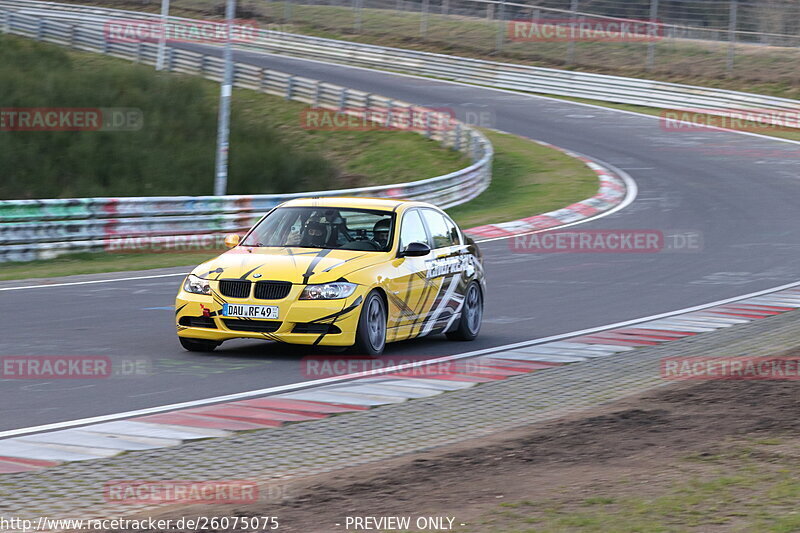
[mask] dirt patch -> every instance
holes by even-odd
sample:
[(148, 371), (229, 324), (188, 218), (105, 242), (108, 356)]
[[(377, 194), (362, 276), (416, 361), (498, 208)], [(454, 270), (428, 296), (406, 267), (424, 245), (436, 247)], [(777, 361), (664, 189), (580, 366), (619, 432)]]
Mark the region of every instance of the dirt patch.
[[(525, 521), (544, 519), (547, 513), (568, 512), (576, 504), (620, 507), (627, 497), (658, 499), (687, 476), (702, 480), (720, 473), (727, 461), (742, 465), (741, 450), (749, 446), (747, 460), (777, 465), (800, 449), (799, 382), (729, 381), (723, 382), (682, 383), (556, 421), (388, 461), (309, 478), (292, 486), (289, 501), (270, 504), (164, 509), (158, 517), (209, 515), (226, 516), (278, 516), (281, 531), (310, 532), (345, 531), (345, 516), (412, 516), (422, 516), (453, 517), (455, 531), (502, 531), (517, 524), (513, 516), (523, 516)], [(541, 517), (520, 514), (519, 507), (531, 506)], [(715, 531), (716, 525), (704, 523), (703, 531)], [(546, 502), (545, 508), (531, 502)]]

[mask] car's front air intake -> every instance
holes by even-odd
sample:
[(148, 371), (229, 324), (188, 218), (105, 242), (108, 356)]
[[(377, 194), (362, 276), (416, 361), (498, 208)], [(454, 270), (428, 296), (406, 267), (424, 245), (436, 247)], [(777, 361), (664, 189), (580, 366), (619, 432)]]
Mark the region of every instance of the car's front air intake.
[(219, 287), (220, 293), (225, 296), (235, 298), (248, 298), (250, 295), (250, 290), (251, 282), (244, 280), (221, 280)]
[(290, 282), (282, 281), (257, 281), (255, 285), (254, 297), (257, 299), (272, 300), (283, 299), (288, 295), (291, 289), (292, 285)]
[(225, 318), (223, 321), (226, 327), (230, 330), (251, 332), (264, 333), (271, 333), (277, 331), (281, 325), (281, 321), (254, 320), (234, 319)]

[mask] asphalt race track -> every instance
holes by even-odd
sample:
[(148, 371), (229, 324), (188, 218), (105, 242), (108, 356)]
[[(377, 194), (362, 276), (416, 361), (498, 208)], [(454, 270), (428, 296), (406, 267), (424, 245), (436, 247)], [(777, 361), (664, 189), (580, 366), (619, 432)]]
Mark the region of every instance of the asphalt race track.
[[(492, 127), (576, 151), (627, 172), (638, 183), (637, 201), (615, 214), (580, 226), (585, 229), (639, 229), (699, 232), (702, 236), (702, 250), (645, 254), (580, 253), (561, 254), (514, 254), (506, 240), (483, 243), (489, 287), (483, 331), (474, 343), (451, 343), (442, 336), (389, 345), (384, 358), (397, 362), (405, 356), (432, 357), (491, 347), (679, 309), (768, 288), (800, 279), (800, 233), (798, 229), (800, 186), (800, 145), (760, 137), (712, 131), (665, 131), (657, 119), (543, 98), (275, 56), (239, 52), (238, 60), (433, 107), (453, 107), (463, 119), (468, 112), (488, 112)], [(87, 285), (76, 285), (0, 292), (4, 316), (0, 355), (76, 355), (109, 356), (119, 369), (136, 364), (145, 374), (102, 379), (50, 381), (0, 380), (0, 431), (180, 402), (314, 379), (303, 372), (302, 357), (315, 353), (307, 349), (260, 342), (231, 341), (211, 355), (188, 354), (178, 346), (170, 309), (181, 278), (177, 276)], [(25, 286), (25, 281), (2, 286)]]

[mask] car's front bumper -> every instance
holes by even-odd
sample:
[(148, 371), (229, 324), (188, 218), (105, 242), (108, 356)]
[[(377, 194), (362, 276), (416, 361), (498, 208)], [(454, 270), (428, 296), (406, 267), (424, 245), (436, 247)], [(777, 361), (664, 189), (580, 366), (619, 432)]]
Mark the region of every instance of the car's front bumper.
[[(175, 318), (177, 333), (180, 337), (221, 341), (237, 338), (265, 339), (297, 344), (335, 346), (352, 346), (355, 342), (355, 335), (365, 290), (361, 286), (349, 298), (334, 300), (298, 300), (304, 286), (293, 285), (288, 297), (278, 300), (244, 299), (195, 294), (181, 290), (176, 299), (176, 313)], [(273, 305), (279, 308), (278, 320), (255, 320), (237, 321), (222, 317), (222, 302), (249, 305)]]

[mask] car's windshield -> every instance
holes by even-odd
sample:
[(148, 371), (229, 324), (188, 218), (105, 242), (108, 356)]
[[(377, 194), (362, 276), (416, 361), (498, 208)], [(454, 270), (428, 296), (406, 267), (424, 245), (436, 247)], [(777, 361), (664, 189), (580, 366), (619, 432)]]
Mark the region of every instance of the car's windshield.
[(246, 246), (267, 247), (293, 247), (371, 251), (388, 251), (391, 247), (394, 223), (394, 213), (386, 211), (325, 207), (284, 207), (275, 210), (253, 229), (242, 244)]

